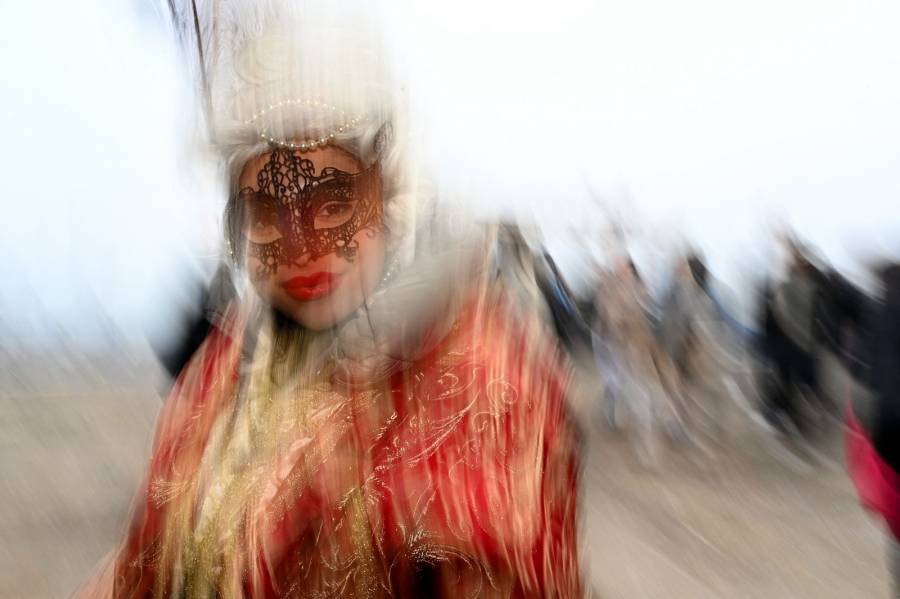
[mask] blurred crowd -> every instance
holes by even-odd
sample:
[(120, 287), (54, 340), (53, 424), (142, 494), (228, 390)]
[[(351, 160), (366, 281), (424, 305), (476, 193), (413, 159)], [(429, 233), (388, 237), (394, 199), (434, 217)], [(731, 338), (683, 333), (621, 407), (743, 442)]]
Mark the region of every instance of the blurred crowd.
[(755, 319), (745, 323), (736, 317), (700, 253), (689, 251), (675, 258), (664, 292), (654, 298), (629, 253), (620, 251), (608, 267), (597, 267), (591, 294), (574, 295), (546, 251), (530, 252), (515, 226), (507, 230), (513, 247), (503, 275), (511, 278), (525, 266), (534, 273), (539, 293), (528, 293), (529, 301), (538, 295), (561, 343), (578, 363), (594, 369), (602, 385), (590, 393), (597, 406), (594, 413), (607, 429), (630, 436), (637, 462), (650, 470), (666, 466), (664, 447), (697, 451), (714, 462), (718, 452), (727, 447), (740, 424), (731, 414), (737, 414), (784, 448), (807, 447), (812, 453), (842, 435), (846, 467), (864, 506), (885, 522), (889, 531), (888, 561), (897, 593), (900, 570), (900, 490), (898, 440), (900, 412), (900, 264), (887, 259), (870, 265), (869, 275), (877, 284), (866, 292), (790, 234), (772, 239), (786, 259), (761, 277), (763, 284), (754, 291)]
[[(528, 257), (547, 314), (561, 342), (575, 356), (589, 348), (602, 384), (596, 395), (604, 421), (613, 430), (627, 426), (635, 435), (641, 460), (656, 462), (660, 435), (704, 445), (708, 440), (724, 441), (728, 434), (721, 413), (724, 403), (734, 403), (740, 411), (776, 435), (814, 440), (830, 419), (843, 418), (845, 408), (864, 412), (875, 441), (889, 459), (896, 460), (891, 429), (897, 418), (891, 399), (897, 387), (898, 363), (897, 305), (900, 282), (900, 265), (886, 260), (870, 268), (880, 288), (874, 293), (864, 291), (793, 238), (786, 235), (771, 242), (781, 245), (787, 261), (762, 277), (763, 285), (754, 291), (755, 320), (748, 323), (736, 317), (700, 253), (689, 251), (675, 258), (665, 291), (654, 297), (628, 252), (620, 252), (608, 267), (597, 267), (590, 296), (574, 294), (546, 251), (535, 252)], [(866, 393), (834, 393), (824, 389), (826, 357), (833, 357)], [(504, 276), (520, 271), (527, 245), (522, 237)], [(510, 227), (509, 237), (515, 240), (517, 228)]]

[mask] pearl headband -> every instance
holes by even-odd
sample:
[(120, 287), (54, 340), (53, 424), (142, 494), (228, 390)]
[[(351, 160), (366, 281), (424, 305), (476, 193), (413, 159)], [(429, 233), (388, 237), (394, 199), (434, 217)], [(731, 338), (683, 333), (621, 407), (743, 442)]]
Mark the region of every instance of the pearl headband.
[(354, 128), (364, 121), (366, 117), (352, 117), (345, 112), (332, 105), (310, 99), (288, 99), (271, 105), (255, 114), (251, 118), (244, 121), (245, 125), (251, 125), (259, 119), (267, 114), (285, 106), (302, 105), (325, 109), (340, 117), (341, 124), (320, 138), (307, 139), (298, 142), (285, 139), (279, 139), (272, 136), (264, 129), (259, 131), (260, 138), (281, 148), (296, 149), (302, 152), (314, 150), (318, 147), (324, 146), (334, 141), (336, 136)]

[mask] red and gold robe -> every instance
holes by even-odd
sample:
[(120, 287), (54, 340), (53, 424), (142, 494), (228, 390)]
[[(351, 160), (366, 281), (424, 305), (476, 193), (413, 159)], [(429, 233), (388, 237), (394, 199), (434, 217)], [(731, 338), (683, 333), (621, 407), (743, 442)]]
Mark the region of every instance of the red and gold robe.
[(81, 596), (112, 597), (182, 596), (189, 597), (575, 597), (581, 594), (576, 536), (577, 471), (575, 435), (565, 407), (569, 370), (542, 329), (502, 302), (479, 302), (463, 310), (449, 333), (424, 356), (403, 364), (384, 380), (337, 383), (327, 375), (300, 388), (285, 387), (272, 377), (241, 370), (244, 322), (234, 316), (215, 329), (178, 380), (160, 415), (148, 477), (137, 499), (124, 542)]

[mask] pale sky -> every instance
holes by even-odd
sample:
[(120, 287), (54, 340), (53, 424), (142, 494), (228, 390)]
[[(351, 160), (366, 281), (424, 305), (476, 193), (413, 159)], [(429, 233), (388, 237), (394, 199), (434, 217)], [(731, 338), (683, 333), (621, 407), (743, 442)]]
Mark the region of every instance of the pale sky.
[[(597, 254), (604, 216), (613, 212), (631, 220), (632, 248), (648, 270), (654, 270), (683, 236), (705, 249), (715, 274), (738, 287), (748, 271), (771, 265), (771, 227), (787, 223), (847, 273), (858, 273), (861, 261), (871, 256), (900, 254), (900, 4), (888, 0), (601, 1), (428, 3), (400, 0), (385, 4), (385, 26), (429, 147), (429, 163), (448, 198), (463, 198), (486, 213), (517, 212), (544, 225), (548, 244), (575, 279), (584, 266), (585, 242)], [(13, 3), (0, 23), (0, 119), (7, 143), (0, 148), (6, 186), (0, 241), (5, 267), (0, 299), (4, 327), (39, 337), (64, 331), (80, 340), (96, 331), (98, 306), (126, 332), (165, 327), (172, 296), (185, 296), (179, 276), (188, 269), (203, 270), (215, 256), (220, 196), (185, 160), (178, 128), (184, 124), (185, 91), (177, 74), (176, 55), (149, 3), (88, 0), (56, 4)]]

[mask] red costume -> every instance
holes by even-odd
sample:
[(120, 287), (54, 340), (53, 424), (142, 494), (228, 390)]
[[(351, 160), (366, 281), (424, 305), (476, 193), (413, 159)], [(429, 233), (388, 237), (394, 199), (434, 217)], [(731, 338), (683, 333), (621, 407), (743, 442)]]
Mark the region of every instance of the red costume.
[(139, 496), (127, 536), (104, 573), (85, 592), (86, 596), (404, 597), (461, 596), (502, 597), (575, 597), (581, 594), (576, 545), (577, 470), (574, 433), (566, 411), (567, 369), (543, 330), (501, 301), (469, 303), (444, 338), (417, 361), (405, 363), (384, 380), (339, 382), (332, 369), (310, 388), (268, 396), (254, 392), (241, 366), (246, 322), (235, 316), (224, 319), (181, 375), (160, 416), (147, 484)]

